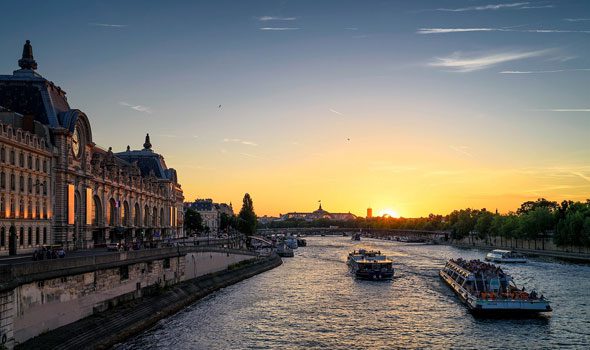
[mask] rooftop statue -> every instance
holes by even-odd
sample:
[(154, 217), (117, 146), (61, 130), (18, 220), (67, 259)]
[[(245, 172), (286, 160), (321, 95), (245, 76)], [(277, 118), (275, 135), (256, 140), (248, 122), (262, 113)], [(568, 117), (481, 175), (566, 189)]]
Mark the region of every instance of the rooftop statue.
[(30, 40), (26, 40), (26, 42), (24, 45), (23, 50), (22, 57), (18, 62), (19, 65), (21, 69), (34, 70), (36, 70), (38, 66), (33, 56), (32, 45), (30, 44)]

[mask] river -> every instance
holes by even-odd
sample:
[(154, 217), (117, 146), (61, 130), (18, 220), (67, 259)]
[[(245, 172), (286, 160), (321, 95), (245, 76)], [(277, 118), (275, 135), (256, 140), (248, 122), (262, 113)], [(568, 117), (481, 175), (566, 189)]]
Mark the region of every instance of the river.
[[(525, 285), (528, 290), (535, 289), (552, 301), (553, 312), (548, 316), (530, 319), (481, 319), (473, 317), (449, 288), (438, 278), (438, 272), (448, 258), (483, 259), (486, 252), (438, 245), (417, 245), (367, 239), (356, 243), (345, 237), (307, 237), (308, 245), (297, 250), (295, 258), (285, 258), (282, 266), (214, 293), (177, 314), (161, 321), (151, 329), (119, 345), (115, 349), (365, 349), (426, 348), (512, 349), (517, 348), (588, 348), (590, 344), (590, 266), (569, 263), (548, 259), (531, 259), (527, 264), (505, 265), (504, 270), (513, 276), (518, 285)], [(390, 282), (357, 281), (348, 274), (346, 262), (348, 252), (362, 247), (379, 250), (394, 260), (396, 278)]]

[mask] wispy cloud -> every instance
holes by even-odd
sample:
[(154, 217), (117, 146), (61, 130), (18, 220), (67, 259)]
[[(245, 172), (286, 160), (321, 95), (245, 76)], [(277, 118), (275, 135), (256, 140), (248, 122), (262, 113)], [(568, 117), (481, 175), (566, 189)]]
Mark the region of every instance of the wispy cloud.
[(260, 21), (293, 21), (297, 19), (296, 17), (286, 17), (268, 16), (262, 16), (257, 18)]
[(467, 146), (457, 146), (449, 145), (449, 148), (460, 154), (470, 157), (473, 157), (472, 153), (469, 151), (469, 147)]
[(479, 32), (509, 32), (532, 33), (573, 33), (590, 34), (590, 31), (584, 30), (572, 30), (550, 29), (516, 29), (506, 28), (484, 27), (477, 27), (473, 28), (420, 28), (415, 32), (418, 34), (443, 34), (456, 33)]
[(118, 103), (120, 104), (120, 105), (128, 107), (136, 111), (150, 114), (153, 112), (151, 108), (146, 106), (140, 105), (134, 105), (127, 102), (122, 101)]
[(344, 114), (340, 112), (330, 108), (329, 111), (340, 116), (344, 116)]
[(577, 22), (586, 21), (590, 21), (590, 18), (566, 18), (563, 20), (570, 22)]
[(509, 70), (498, 72), (501, 74), (537, 74), (556, 73), (567, 72), (586, 71), (590, 71), (590, 68), (582, 68), (578, 69), (562, 69), (554, 70), (534, 71), (517, 71)]
[(240, 153), (240, 155), (241, 155), (248, 158), (257, 159), (263, 159), (263, 160), (267, 158), (258, 155), (247, 153)]
[(267, 31), (289, 31), (298, 30), (301, 28), (293, 27), (261, 27), (260, 30)]
[(508, 3), (492, 4), (473, 6), (458, 8), (439, 8), (435, 11), (455, 12), (478, 11), (500, 10), (505, 9), (527, 9), (550, 8), (554, 5), (531, 5), (530, 2), (517, 2), (513, 3)]
[(586, 112), (590, 112), (590, 108), (558, 108), (554, 109), (536, 109), (532, 111), (551, 112), (566, 112), (566, 113), (570, 112), (577, 113), (575, 112), (580, 112), (584, 113)]
[(126, 27), (129, 25), (123, 24), (118, 24), (100, 23), (88, 23), (88, 25), (93, 26), (105, 27), (114, 28), (121, 28)]
[(590, 177), (585, 175), (580, 172), (572, 172), (572, 174), (577, 176), (589, 182), (590, 182)]
[(503, 52), (477, 56), (471, 55), (465, 55), (459, 52), (457, 52), (448, 57), (435, 58), (435, 60), (427, 65), (434, 67), (448, 68), (455, 72), (470, 72), (485, 69), (502, 63), (546, 55), (554, 50), (537, 50), (539, 51), (515, 52)]
[(253, 146), (258, 146), (258, 144), (254, 142), (240, 139), (238, 138), (225, 138), (221, 141), (228, 143), (239, 143), (244, 145)]

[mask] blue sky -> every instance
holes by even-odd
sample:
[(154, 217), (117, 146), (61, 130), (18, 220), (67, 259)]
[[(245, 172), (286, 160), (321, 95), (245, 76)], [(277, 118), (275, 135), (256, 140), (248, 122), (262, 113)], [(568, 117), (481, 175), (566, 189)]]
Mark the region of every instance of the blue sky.
[(187, 199), (210, 196), (218, 200), (238, 202), (245, 191), (252, 192), (260, 214), (311, 209), (320, 197), (331, 210), (362, 213), (367, 206), (393, 208), (403, 215), (412, 216), (469, 206), (510, 209), (524, 200), (543, 195), (554, 200), (587, 198), (590, 182), (589, 151), (590, 1), (549, 0), (545, 1), (478, 0), (446, 1), (32, 1), (25, 6), (19, 1), (2, 1), (0, 72), (8, 75), (16, 66), (24, 40), (31, 39), (41, 74), (66, 89), (71, 106), (85, 111), (90, 118), (96, 143), (123, 151), (128, 143), (138, 149), (149, 131), (156, 151), (163, 153), (169, 165), (178, 169)]

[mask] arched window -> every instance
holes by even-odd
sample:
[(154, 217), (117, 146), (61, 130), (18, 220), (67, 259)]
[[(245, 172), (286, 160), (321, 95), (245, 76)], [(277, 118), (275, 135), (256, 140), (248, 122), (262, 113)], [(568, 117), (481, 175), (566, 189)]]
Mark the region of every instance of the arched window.
[(121, 226), (130, 226), (129, 223), (129, 205), (127, 201), (124, 201), (123, 204), (121, 220)]
[(92, 216), (91, 221), (93, 226), (97, 226), (101, 223), (102, 213), (102, 208), (99, 197), (94, 195), (92, 203)]
[(28, 168), (32, 170), (33, 168), (33, 162), (32, 157), (33, 156), (29, 155), (28, 154), (27, 161)]
[(38, 157), (35, 160), (35, 170), (38, 171), (40, 170), (40, 161)]
[(32, 245), (32, 229), (30, 226), (28, 229), (28, 235), (27, 239), (28, 237), (27, 243), (28, 245)]
[(10, 161), (11, 165), (15, 165), (15, 154), (14, 150), (11, 150), (10, 153)]
[(22, 226), (20, 229), (19, 242), (20, 246), (24, 246), (24, 229)]
[(116, 202), (112, 197), (109, 201), (109, 205), (107, 213), (108, 216), (107, 221), (110, 227), (111, 226), (116, 226), (117, 222), (117, 207)]
[(152, 226), (156, 227), (158, 222), (158, 212), (156, 207), (153, 207)]
[(20, 218), (24, 218), (25, 216), (25, 208), (24, 199), (21, 198), (19, 201), (19, 216)]
[(19, 166), (23, 168), (24, 168), (25, 165), (24, 160), (24, 156), (23, 152), (20, 152), (19, 155)]
[(45, 226), (43, 229), (43, 244), (47, 244), (47, 229)]
[(36, 229), (35, 240), (35, 244), (38, 245), (40, 244), (40, 229), (38, 226)]
[(43, 172), (48, 172), (47, 167), (47, 162), (45, 159), (43, 162)]
[(134, 226), (139, 227), (141, 226), (141, 222), (140, 207), (138, 203), (136, 203), (134, 207), (133, 215), (134, 221)]
[(144, 218), (143, 225), (145, 226), (149, 226), (150, 222), (149, 217), (150, 219), (150, 211), (148, 206), (146, 205), (144, 208)]

